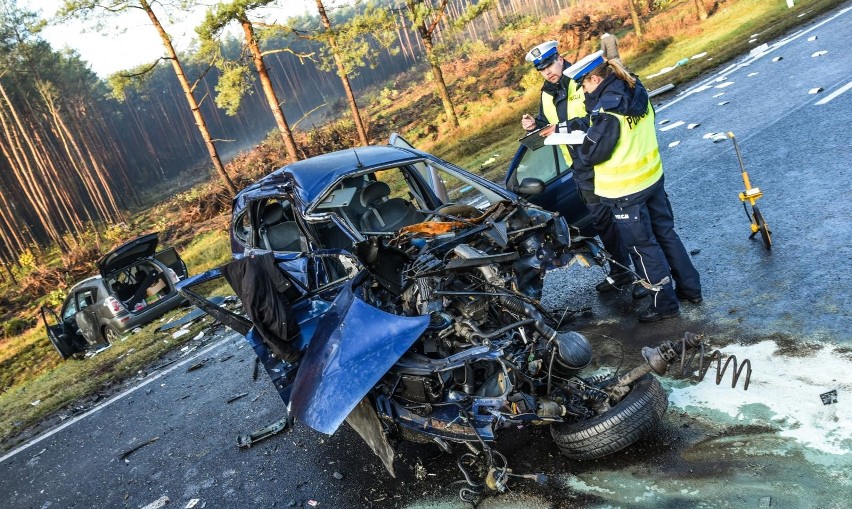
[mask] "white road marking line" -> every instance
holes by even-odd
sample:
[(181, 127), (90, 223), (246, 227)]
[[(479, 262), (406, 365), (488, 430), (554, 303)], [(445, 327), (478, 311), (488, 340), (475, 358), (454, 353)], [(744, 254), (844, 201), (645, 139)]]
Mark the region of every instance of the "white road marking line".
[(814, 104), (816, 105), (823, 105), (827, 103), (845, 92), (852, 88), (852, 82), (850, 82), (845, 85), (837, 90), (826, 96), (819, 101)]
[(686, 123), (683, 121), (677, 121), (665, 127), (658, 129), (662, 132), (670, 130), (675, 128)]
[[(749, 63), (762, 57), (819, 28), (852, 11), (852, 7), (848, 7), (843, 9), (836, 14), (794, 35), (775, 44), (765, 53), (755, 56), (741, 64), (733, 63), (716, 74), (724, 79), (729, 74), (742, 67), (744, 63)], [(695, 89), (689, 89), (668, 102), (656, 108), (657, 113), (658, 113), (683, 100), (695, 93)], [(710, 78), (700, 85), (701, 86), (713, 81), (720, 81), (719, 78)], [(781, 60), (784, 57), (775, 57), (773, 61)]]
[(19, 447), (14, 449), (0, 458), (0, 463), (10, 458), (36, 444), (52, 436), (60, 431), (77, 422), (126, 397), (139, 389), (181, 367), (187, 363), (223, 345), (227, 342), (234, 339), (229, 335), (229, 336), (188, 358), (178, 363), (166, 370), (158, 373), (134, 387), (109, 399), (103, 403), (49, 431), (41, 435)]

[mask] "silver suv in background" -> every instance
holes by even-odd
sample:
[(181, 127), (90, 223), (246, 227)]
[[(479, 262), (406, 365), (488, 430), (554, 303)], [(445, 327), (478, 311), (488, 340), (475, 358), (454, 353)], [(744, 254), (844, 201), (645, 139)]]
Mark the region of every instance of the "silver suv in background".
[(110, 344), (123, 333), (153, 320), (182, 304), (185, 299), (176, 289), (176, 283), (187, 276), (186, 265), (173, 247), (157, 252), (158, 234), (152, 233), (127, 242), (105, 255), (98, 263), (99, 275), (82, 280), (71, 287), (59, 313), (47, 307), (40, 309), (46, 327), (48, 338), (63, 359), (84, 352), (94, 346)]

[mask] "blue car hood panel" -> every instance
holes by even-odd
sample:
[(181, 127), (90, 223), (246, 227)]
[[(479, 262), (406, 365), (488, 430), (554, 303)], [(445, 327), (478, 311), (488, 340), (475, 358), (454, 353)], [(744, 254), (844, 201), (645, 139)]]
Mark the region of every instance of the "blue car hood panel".
[(429, 325), (429, 316), (404, 317), (386, 313), (366, 303), (354, 295), (351, 284), (344, 287), (319, 325), (302, 359), (293, 387), (291, 413), (313, 429), (328, 434), (334, 433), (350, 412), (391, 367), (411, 346)]

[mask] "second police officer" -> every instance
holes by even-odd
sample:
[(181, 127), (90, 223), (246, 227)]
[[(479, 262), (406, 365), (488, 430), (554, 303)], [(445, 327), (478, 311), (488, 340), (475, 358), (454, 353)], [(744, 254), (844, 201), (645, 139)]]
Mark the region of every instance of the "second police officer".
[(582, 86), (586, 94), (586, 109), (590, 113), (588, 130), (583, 144), (578, 147), (576, 154), (584, 165), (594, 167), (596, 193), (611, 210), (623, 242), (638, 259), (636, 269), (639, 275), (656, 287), (650, 306), (638, 315), (639, 322), (653, 322), (679, 315), (678, 299), (698, 304), (702, 301), (700, 277), (674, 228), (673, 212), (664, 187), (664, 176), (655, 127), (655, 115), (644, 86), (616, 62), (607, 62), (598, 51), (589, 55), (567, 69), (564, 73)]
[[(559, 54), (556, 41), (547, 41), (535, 47), (527, 53), (526, 60), (534, 65), (545, 80), (541, 90), (541, 99), (539, 113), (535, 118), (525, 113), (521, 120), (522, 127), (528, 132), (539, 128), (548, 127), (539, 134), (546, 137), (557, 129), (570, 132), (571, 120), (587, 117), (583, 90), (578, 83), (562, 74), (572, 64)], [(606, 251), (610, 253), (616, 263), (610, 267), (610, 272), (606, 279), (596, 286), (597, 291), (604, 292), (620, 288), (633, 282), (635, 277), (625, 268), (630, 266), (630, 254), (620, 239), (618, 229), (614, 224), (610, 209), (602, 204), (594, 191), (594, 175), (593, 168), (582, 164), (575, 155), (573, 146), (560, 145), (567, 166), (572, 167), (574, 180), (582, 198), (593, 220), (593, 226), (596, 230)], [(633, 298), (638, 299), (648, 294), (647, 290), (639, 285), (634, 285), (632, 292)]]

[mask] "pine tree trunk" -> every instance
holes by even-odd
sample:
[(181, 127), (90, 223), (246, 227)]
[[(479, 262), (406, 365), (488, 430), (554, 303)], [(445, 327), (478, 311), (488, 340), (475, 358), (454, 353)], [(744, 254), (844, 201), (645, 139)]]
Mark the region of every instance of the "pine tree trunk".
[[(63, 238), (48, 212), (48, 206), (31, 165), (30, 159), (20, 140), (20, 136), (32, 146), (31, 141), (27, 135), (14, 107), (7, 94), (4, 87), (0, 83), (0, 91), (9, 109), (9, 114), (16, 123), (12, 126), (8, 118), (0, 107), (0, 120), (7, 139), (12, 149), (12, 158), (9, 162), (15, 172), (18, 181), (46, 233), (62, 250), (67, 250), (69, 246)], [(20, 135), (15, 129), (15, 125), (20, 131)]]
[(634, 31), (637, 37), (641, 39), (643, 30), (641, 22), (635, 2), (635, 0), (628, 0), (628, 6), (634, 26)]
[(433, 50), (431, 37), (427, 38), (421, 33), (426, 50), (426, 55), (431, 67), (436, 84), (448, 121), (453, 129), (459, 128), (459, 122), (443, 76), (442, 70), (436, 58), (433, 54)]
[(224, 182), (227, 188), (232, 194), (236, 194), (238, 190), (226, 171), (223, 165), (194, 95), (179, 60), (170, 38), (156, 16), (147, 0), (139, 0), (142, 8), (147, 14), (159, 34), (178, 80), (183, 90), (199, 131), (201, 134), (214, 167)]
[[(444, 15), (445, 10), (448, 0), (441, 0), (438, 6), (434, 7), (435, 17), (427, 27), (427, 20), (424, 18), (416, 28), (424, 45), (426, 57), (430, 64), (437, 89), (443, 105), (448, 122), (453, 130), (457, 129), (459, 125), (458, 119), (439, 63), (436, 55), (434, 55), (433, 40), (433, 36)], [(407, 0), (407, 5), (411, 13), (416, 12), (417, 4), (414, 0)]]
[(297, 161), (299, 158), (297, 153), (296, 144), (291, 130), (282, 111), (271, 81), (254, 33), (253, 26), (246, 17), (239, 20), (244, 32), (247, 45), (251, 53), (254, 64), (258, 72), (261, 84), (269, 106), (284, 141), (285, 147), (291, 162)]
[(703, 0), (694, 0), (695, 5), (698, 19), (702, 21), (707, 19), (708, 13), (704, 4)]
[(362, 145), (368, 145), (367, 133), (349, 81), (336, 39), (333, 34), (330, 21), (326, 13), (322, 0), (316, 0), (317, 7), (323, 24), (325, 27), (329, 37), (328, 41), (337, 69), (337, 73), (344, 88), (359, 138)]

